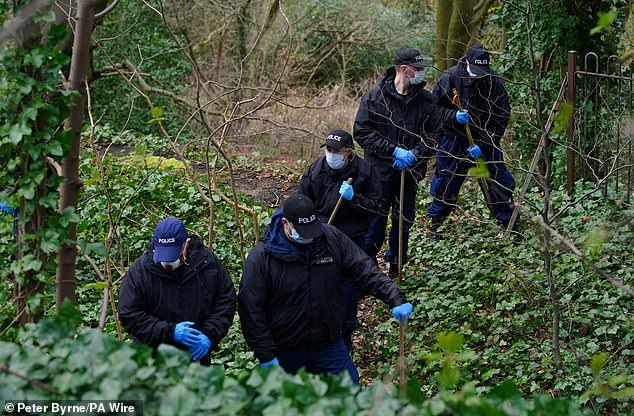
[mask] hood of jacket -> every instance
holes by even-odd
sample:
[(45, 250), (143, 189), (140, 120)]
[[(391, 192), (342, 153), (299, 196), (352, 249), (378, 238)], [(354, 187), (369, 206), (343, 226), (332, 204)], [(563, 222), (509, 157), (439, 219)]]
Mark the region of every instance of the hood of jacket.
[(308, 244), (294, 244), (286, 238), (282, 221), (283, 215), (283, 209), (278, 209), (273, 214), (271, 218), (271, 222), (265, 231), (262, 238), (265, 250), (272, 255), (286, 261), (301, 261), (308, 262), (313, 255), (315, 242)]

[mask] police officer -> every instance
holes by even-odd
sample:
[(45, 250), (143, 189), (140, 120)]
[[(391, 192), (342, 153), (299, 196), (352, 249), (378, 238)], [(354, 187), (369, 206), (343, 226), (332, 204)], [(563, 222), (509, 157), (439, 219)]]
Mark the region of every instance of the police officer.
[(440, 127), (445, 123), (452, 124), (468, 122), (468, 113), (437, 107), (433, 95), (424, 89), (425, 69), (431, 64), (414, 48), (401, 48), (394, 57), (394, 66), (388, 68), (375, 86), (362, 97), (354, 125), (354, 138), (365, 151), (365, 159), (371, 163), (381, 178), (381, 198), (387, 203), (387, 209), (371, 221), (368, 237), (369, 251), (376, 254), (382, 247), (390, 209), (392, 225), (389, 236), (389, 246), (385, 253), (385, 258), (390, 264), (390, 276), (398, 275), (397, 265), (399, 240), (399, 221), (400, 183), (401, 171), (407, 169), (405, 179), (403, 201), (403, 244), (401, 248), (403, 263), (407, 262), (407, 253), (409, 230), (415, 218), (415, 202), (418, 183), (425, 176), (427, 160), (434, 152)]
[(208, 354), (227, 333), (233, 319), (236, 307), (235, 289), (228, 273), (213, 253), (205, 247), (198, 236), (190, 236), (181, 220), (174, 218), (167, 218), (158, 222), (152, 242), (146, 252), (134, 262), (124, 277), (120, 290), (118, 309), (120, 320), (136, 341), (157, 348), (162, 342), (190, 351), (193, 360), (209, 365)]
[(338, 373), (347, 371), (355, 382), (359, 382), (358, 373), (341, 338), (341, 330), (344, 314), (340, 288), (345, 275), (359, 283), (363, 290), (387, 303), (391, 308), (396, 319), (407, 320), (413, 309), (395, 283), (382, 274), (374, 262), (341, 231), (318, 220), (315, 205), (304, 195), (294, 194), (285, 201), (282, 209), (275, 212), (261, 242), (249, 253), (240, 285), (239, 298), (239, 313), (244, 337), (262, 366), (281, 365), (285, 370), (293, 373), (303, 367), (311, 373)]
[[(308, 167), (300, 180), (298, 192), (306, 196), (314, 203), (318, 217), (324, 222), (328, 221), (339, 201), (341, 202), (331, 224), (348, 236), (356, 245), (366, 252), (366, 234), (370, 219), (379, 212), (380, 207), (378, 179), (374, 174), (370, 164), (356, 156), (352, 136), (345, 130), (335, 130), (329, 133), (322, 146), (326, 153)], [(343, 279), (342, 294), (346, 317), (342, 329), (342, 336), (348, 351), (352, 348), (351, 339), (353, 331), (358, 327), (357, 306), (360, 290), (359, 285), (348, 279)], [(352, 183), (347, 182), (351, 177)]]
[[(436, 158), (436, 168), (431, 187), (433, 201), (428, 210), (428, 215), (432, 220), (432, 238), (439, 239), (438, 228), (456, 205), (458, 193), (467, 175), (468, 170), (479, 157), (483, 158), (490, 175), (490, 180), (486, 180), (488, 195), (485, 195), (496, 218), (505, 228), (508, 224), (513, 210), (512, 194), (515, 187), (515, 181), (505, 165), (500, 143), (510, 118), (510, 108), (507, 91), (501, 78), (490, 66), (490, 53), (481, 45), (473, 45), (457, 64), (441, 74), (435, 85), (433, 92), (440, 106), (447, 108), (456, 108), (454, 93), (455, 88), (464, 109), (468, 110), (470, 130), (475, 144), (471, 147), (464, 126), (446, 123), (443, 129), (443, 135)], [(481, 182), (481, 189), (484, 195), (485, 189)]]

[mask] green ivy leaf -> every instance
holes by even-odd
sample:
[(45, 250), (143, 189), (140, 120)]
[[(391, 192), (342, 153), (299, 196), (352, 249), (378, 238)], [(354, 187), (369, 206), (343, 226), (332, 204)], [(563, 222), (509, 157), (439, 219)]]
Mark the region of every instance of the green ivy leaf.
[(32, 254), (26, 254), (22, 259), (23, 266), (22, 269), (24, 272), (29, 271), (38, 271), (41, 269), (42, 265), (42, 261), (38, 258), (37, 258)]
[(437, 338), (438, 344), (440, 348), (444, 351), (457, 351), (461, 349), (464, 343), (464, 337), (462, 334), (458, 334), (452, 331), (448, 333), (440, 333)]
[(162, 109), (159, 107), (153, 107), (151, 110), (151, 115), (153, 119), (156, 119), (162, 117), (163, 113)]
[(565, 132), (568, 126), (570, 120), (573, 115), (573, 107), (569, 102), (565, 101), (560, 105), (556, 117), (555, 115), (554, 123), (553, 132), (557, 133), (561, 133)]
[(468, 174), (469, 176), (474, 177), (478, 179), (487, 180), (490, 178), (490, 173), (483, 158), (479, 158), (476, 162), (475, 166), (469, 169)]
[(23, 137), (31, 134), (32, 132), (31, 128), (26, 126), (22, 124), (16, 124), (11, 127), (8, 137), (10, 143), (16, 146), (22, 141)]
[(179, 384), (166, 390), (158, 413), (161, 416), (190, 415), (195, 413), (195, 411), (198, 407), (200, 401), (199, 397), (189, 390), (183, 385), (183, 384)]
[(54, 156), (60, 157), (64, 155), (64, 150), (61, 144), (59, 143), (53, 143), (49, 148), (50, 153)]
[(590, 367), (595, 375), (596, 375), (600, 372), (608, 358), (608, 356), (605, 352), (601, 352), (593, 357), (591, 361)]
[(161, 117), (163, 116), (163, 110), (159, 107), (153, 107), (150, 112), (152, 118), (147, 122), (150, 123), (150, 124), (156, 122), (164, 120), (165, 118)]
[(55, 12), (51, 9), (50, 9), (36, 15), (33, 20), (36, 22), (45, 22), (50, 23), (55, 21), (56, 17)]
[(72, 223), (77, 223), (81, 220), (80, 219), (76, 212), (74, 207), (65, 207), (63, 215), (60, 219), (60, 223), (63, 227), (67, 227)]
[(90, 290), (101, 291), (106, 288), (108, 287), (108, 286), (107, 282), (97, 281), (99, 282), (95, 282), (87, 284), (83, 286), (83, 289)]
[(598, 12), (597, 14), (598, 18), (597, 22), (597, 26), (591, 29), (589, 33), (591, 36), (605, 30), (610, 30), (611, 26), (617, 18), (617, 10), (613, 9), (607, 12)]
[(630, 399), (634, 398), (634, 387), (628, 387), (623, 389), (622, 389), (613, 393), (612, 394), (611, 396), (616, 399)]
[(441, 371), (438, 376), (438, 381), (441, 386), (446, 389), (452, 388), (454, 386), (460, 381), (460, 371), (458, 368), (450, 366), (446, 366)]
[(41, 67), (45, 61), (47, 57), (46, 53), (40, 49), (35, 49), (25, 56), (24, 63), (26, 65), (31, 65), (37, 69)]

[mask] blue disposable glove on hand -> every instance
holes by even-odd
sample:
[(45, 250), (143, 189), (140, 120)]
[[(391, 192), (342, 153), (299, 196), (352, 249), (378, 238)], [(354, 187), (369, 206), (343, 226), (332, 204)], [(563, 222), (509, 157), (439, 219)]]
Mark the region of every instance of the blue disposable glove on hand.
[(339, 188), (339, 193), (342, 198), (347, 200), (349, 201), (353, 198), (354, 194), (354, 190), (352, 185), (344, 181), (341, 185), (340, 190)]
[(404, 304), (397, 306), (392, 309), (392, 311), (394, 318), (400, 321), (405, 325), (409, 316), (410, 316), (413, 311), (413, 306), (409, 303), (404, 303)]
[(398, 159), (404, 159), (406, 156), (408, 152), (409, 151), (405, 149), (400, 147), (396, 147), (393, 152), (393, 157), (397, 158)]
[(190, 346), (189, 350), (192, 355), (192, 360), (197, 361), (203, 358), (209, 351), (211, 347), (211, 342), (205, 334), (201, 333), (197, 337), (198, 341), (194, 345)]
[(190, 327), (194, 325), (194, 322), (184, 321), (179, 323), (175, 326), (174, 333), (174, 340), (183, 344), (189, 347), (193, 346), (198, 340), (197, 336), (202, 334), (199, 330)]
[(473, 144), (475, 145), (471, 146), (467, 149), (469, 153), (470, 156), (474, 159), (478, 159), (482, 154), (482, 152), (480, 148), (477, 144)]
[(0, 201), (0, 211), (6, 215), (11, 215), (15, 217), (17, 216), (18, 210), (17, 208), (14, 208), (10, 206), (5, 202), (4, 201)]
[(393, 156), (397, 159), (401, 160), (407, 167), (411, 166), (415, 163), (417, 159), (415, 155), (409, 150), (403, 149), (405, 148), (396, 147), (393, 153)]
[(262, 363), (258, 366), (261, 368), (272, 366), (279, 366), (279, 362), (277, 358), (275, 356), (272, 360), (264, 363)]
[(468, 111), (466, 110), (456, 111), (456, 121), (460, 124), (467, 124), (469, 121)]
[(407, 167), (411, 167), (416, 161), (417, 159), (415, 155), (410, 151), (408, 150), (406, 155), (404, 159), (404, 161)]
[(393, 167), (394, 167), (400, 170), (404, 170), (407, 167), (404, 161), (401, 159), (396, 158), (393, 163)]

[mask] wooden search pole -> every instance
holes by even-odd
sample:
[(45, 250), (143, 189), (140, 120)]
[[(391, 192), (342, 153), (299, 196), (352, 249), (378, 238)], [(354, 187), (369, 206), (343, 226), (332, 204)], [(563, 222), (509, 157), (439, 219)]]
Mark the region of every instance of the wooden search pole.
[[(402, 261), (403, 233), (403, 221), (404, 198), (405, 176), (405, 169), (401, 170), (400, 187), (399, 216), (399, 231), (398, 254), (398, 284), (400, 288), (402, 281)], [(404, 348), (404, 339), (405, 329), (402, 321), (399, 319), (399, 368), (401, 389), (405, 389), (405, 371)]]
[[(335, 207), (328, 220), (328, 224), (331, 225), (339, 209), (341, 204), (342, 204), (343, 198), (344, 197), (340, 196)], [(354, 178), (350, 177), (347, 181), (348, 184), (352, 184)]]

